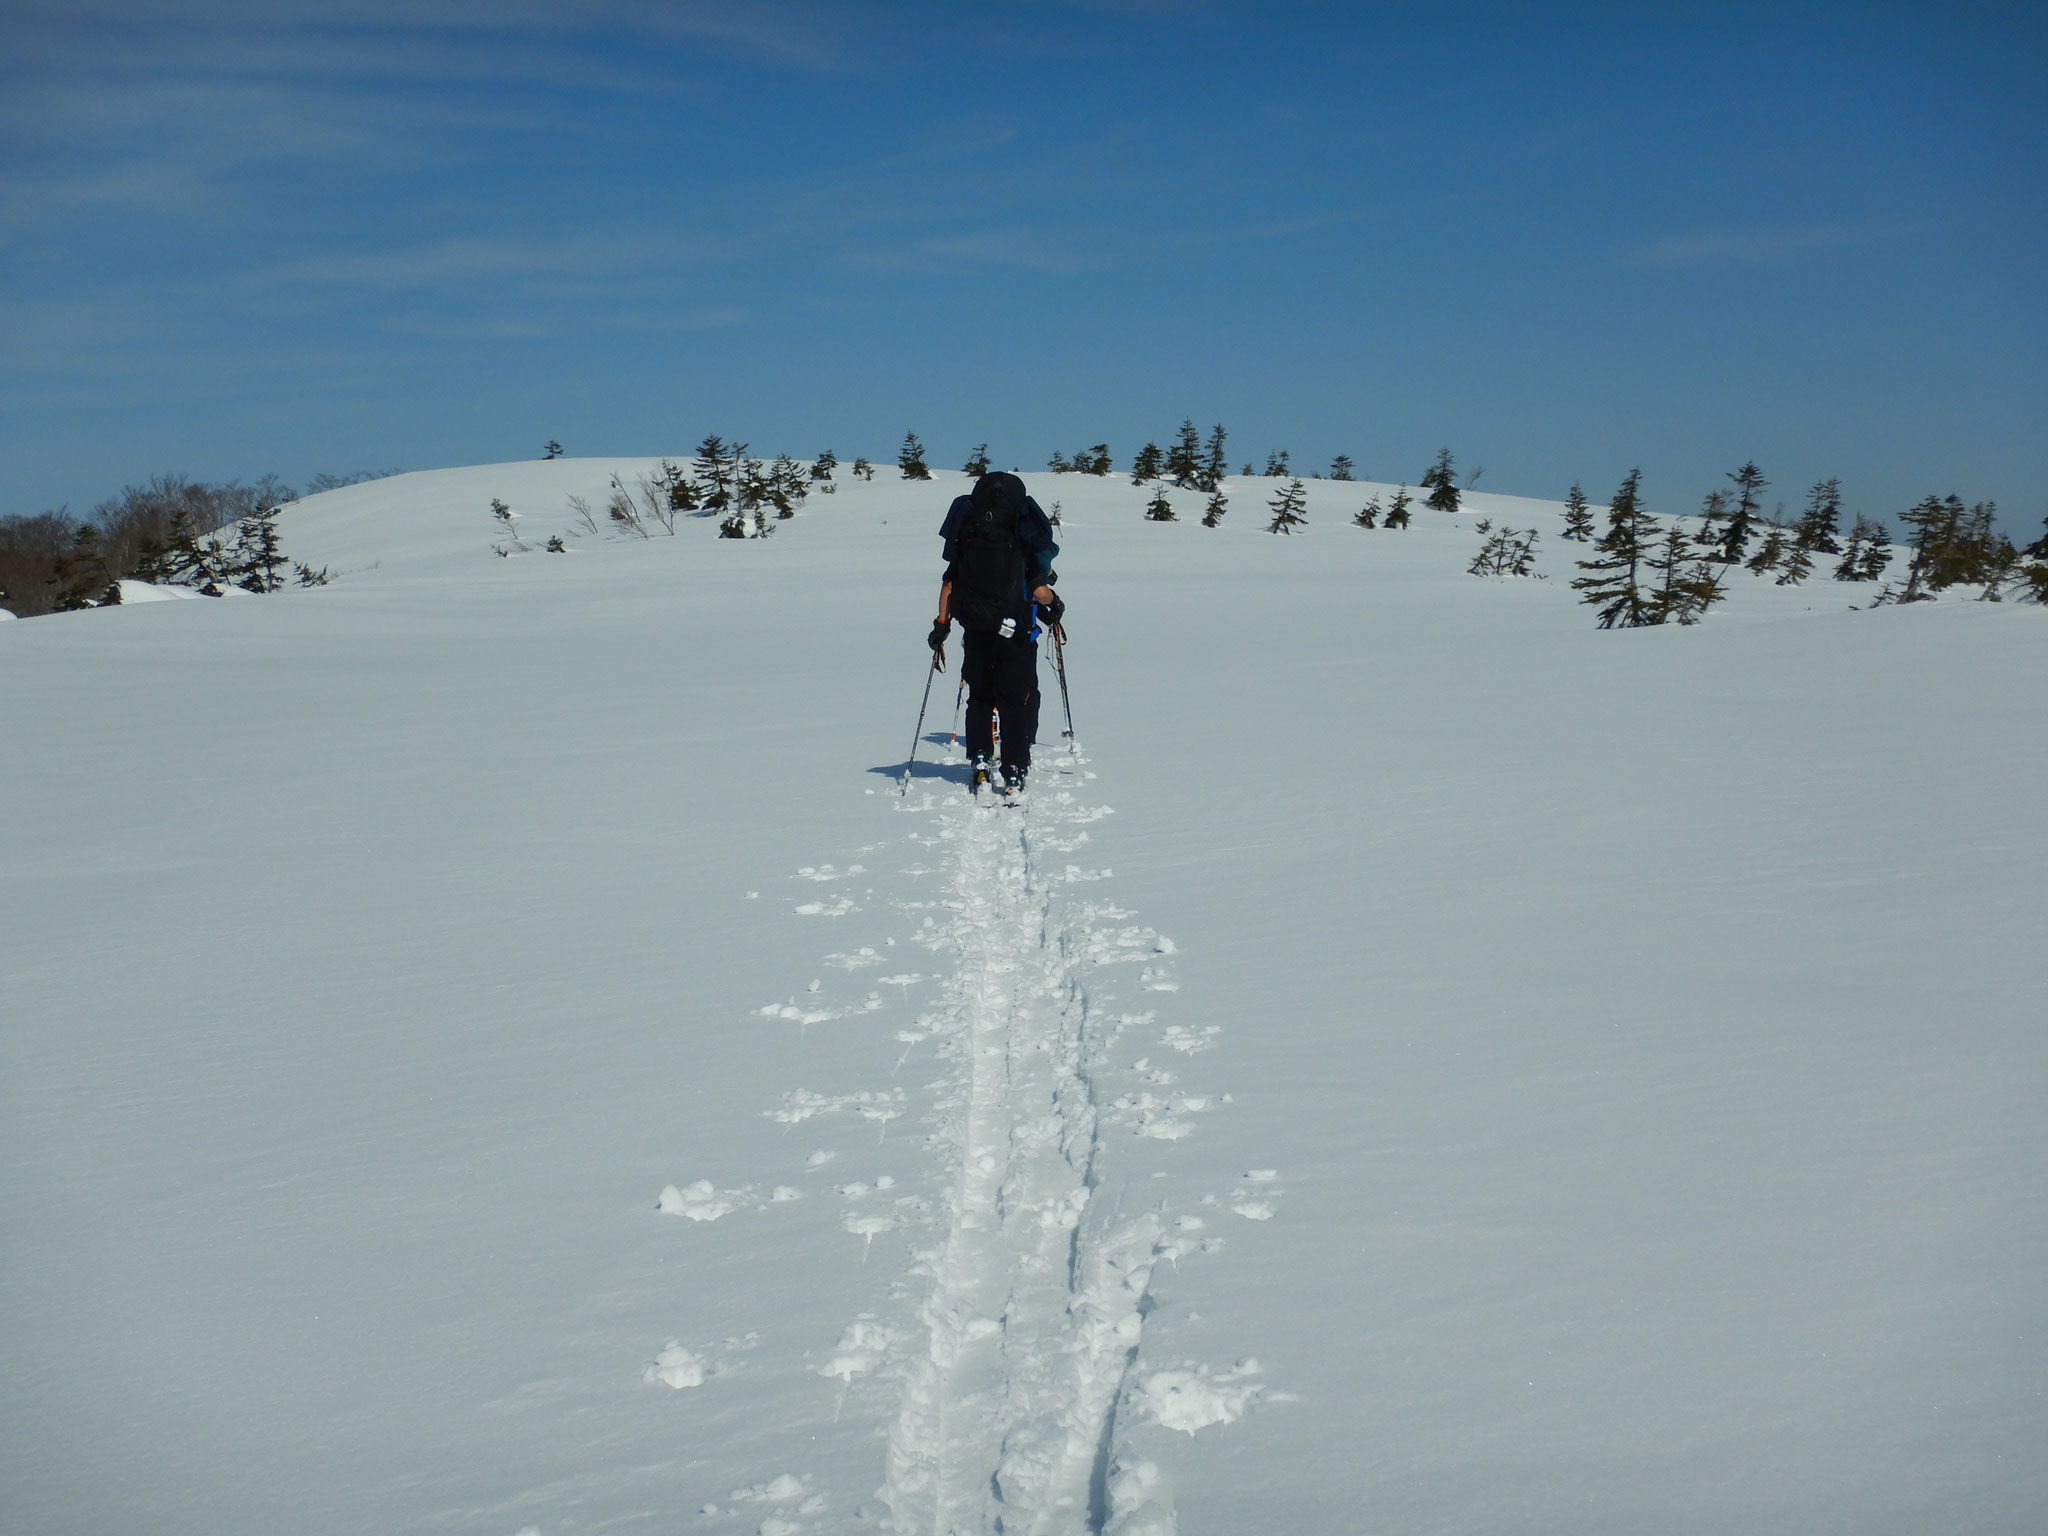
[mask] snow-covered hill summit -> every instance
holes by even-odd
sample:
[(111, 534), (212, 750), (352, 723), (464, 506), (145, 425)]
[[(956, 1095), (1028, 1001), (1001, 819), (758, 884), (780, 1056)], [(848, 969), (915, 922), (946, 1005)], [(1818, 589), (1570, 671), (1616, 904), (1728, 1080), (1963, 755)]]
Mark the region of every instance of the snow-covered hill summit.
[[(1221, 528), (1184, 492), (1166, 524), (1124, 480), (1026, 476), (1060, 518), (1075, 750), (1051, 678), (1032, 805), (977, 813), (947, 758), (952, 675), (940, 679), (907, 795), (897, 793), (922, 685), (944, 507), (966, 479), (842, 481), (761, 540), (719, 540), (711, 520), (616, 537), (602, 507), (656, 459), (509, 464), (400, 476), (308, 498), (279, 520), (289, 555), (336, 573), (329, 588), (56, 615), (0, 631), (0, 756), (8, 898), (0, 922), (0, 1276), (9, 1299), (0, 1479), (10, 1530), (195, 1532), (1007, 1532), (2024, 1530), (2042, 1504), (2045, 1002), (2038, 952), (2048, 613), (1951, 602), (1866, 612), (1867, 587), (1746, 581), (1701, 627), (1598, 632), (1570, 589), (1555, 505), (1482, 495), (1391, 532), (1347, 523), (1374, 486), (1313, 482), (1302, 532), (1266, 535), (1272, 480), (1231, 480)], [(1542, 531), (1538, 582), (1468, 577), (1479, 517)], [(493, 499), (520, 513), (510, 554)]]

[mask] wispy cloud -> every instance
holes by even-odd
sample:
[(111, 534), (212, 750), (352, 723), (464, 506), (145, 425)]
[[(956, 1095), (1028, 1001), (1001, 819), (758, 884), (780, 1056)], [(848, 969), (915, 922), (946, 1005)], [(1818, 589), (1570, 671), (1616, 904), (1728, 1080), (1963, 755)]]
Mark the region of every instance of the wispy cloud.
[(1869, 244), (1883, 237), (1885, 232), (1866, 225), (1816, 225), (1790, 228), (1702, 231), (1640, 245), (1621, 255), (1623, 265), (1647, 268), (1703, 268), (1770, 265), (1790, 261), (1822, 251)]
[(14, 0), (9, 8), (17, 25), (31, 24), (51, 34), (103, 42), (143, 28), (157, 41), (173, 41), (178, 33), (212, 32), (222, 37), (297, 37), (316, 51), (324, 34), (413, 38), (440, 34), (561, 39), (575, 35), (640, 37), (710, 44), (786, 66), (829, 72), (848, 70), (862, 57), (863, 18), (859, 11), (800, 0), (295, 0), (287, 6), (275, 0)]
[(581, 277), (723, 259), (736, 253), (732, 243), (709, 237), (670, 236), (623, 239), (578, 238), (557, 240), (471, 237), (445, 239), (396, 250), (357, 252), (310, 258), (277, 266), (262, 276), (272, 282), (318, 284), (377, 289), (409, 289), (501, 279), (555, 279)]

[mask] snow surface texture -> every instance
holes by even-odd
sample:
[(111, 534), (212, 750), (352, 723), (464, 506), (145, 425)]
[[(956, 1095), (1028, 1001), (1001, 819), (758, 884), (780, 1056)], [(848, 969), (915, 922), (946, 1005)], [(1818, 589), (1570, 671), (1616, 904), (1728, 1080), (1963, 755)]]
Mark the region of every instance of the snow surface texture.
[[(1749, 581), (1699, 629), (1598, 633), (1572, 598), (1555, 505), (1488, 496), (1390, 533), (1343, 522), (1378, 487), (1312, 484), (1305, 531), (1265, 535), (1266, 480), (1232, 481), (1224, 527), (1143, 522), (1149, 487), (1027, 476), (1062, 515), (1071, 679), (1086, 756), (1066, 751), (1052, 674), (1031, 804), (976, 811), (946, 750), (952, 702), (941, 678), (907, 797), (896, 795), (937, 577), (936, 519), (964, 481), (847, 483), (756, 544), (686, 519), (675, 538), (536, 546), (651, 461), (569, 461), (411, 474), (310, 499), (282, 519), (289, 552), (336, 572), (335, 586), (236, 602), (169, 601), (9, 624), (0, 645), (0, 850), (0, 1287), (0, 1509), (9, 1532), (990, 1532), (1713, 1532), (2033, 1531), (2048, 1497), (2043, 1320), (2048, 1039), (2036, 932), (2048, 834), (2048, 614), (1956, 602), (1861, 613), (1869, 588)], [(1468, 578), (1477, 516), (1544, 531), (1541, 583)], [(532, 555), (491, 556), (493, 496), (519, 509)]]

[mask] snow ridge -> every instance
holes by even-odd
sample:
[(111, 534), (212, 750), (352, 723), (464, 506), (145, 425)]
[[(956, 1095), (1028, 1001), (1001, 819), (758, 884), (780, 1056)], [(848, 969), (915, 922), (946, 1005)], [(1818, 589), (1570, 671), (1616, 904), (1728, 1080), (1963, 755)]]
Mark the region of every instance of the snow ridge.
[(1120, 1198), (1100, 1189), (1095, 1168), (1102, 1127), (1094, 1074), (1118, 1025), (1092, 1011), (1083, 969), (1102, 947), (1091, 909), (1066, 897), (1075, 872), (1037, 856), (1072, 850), (1059, 842), (1060, 826), (1095, 818), (1056, 789), (1021, 813), (955, 801), (940, 811), (939, 836), (950, 872), (944, 906), (951, 918), (926, 928), (923, 940), (956, 960), (933, 1011), (924, 1018), (948, 1071), (938, 1084), (933, 1144), (947, 1169), (940, 1235), (914, 1267), (931, 1285), (919, 1315), (925, 1343), (912, 1361), (889, 1442), (884, 1498), (895, 1530), (942, 1536), (1173, 1535), (1171, 1496), (1155, 1466), (1119, 1460), (1118, 1414), (1130, 1391), (1156, 1261), (1176, 1252), (1156, 1211), (1124, 1216)]

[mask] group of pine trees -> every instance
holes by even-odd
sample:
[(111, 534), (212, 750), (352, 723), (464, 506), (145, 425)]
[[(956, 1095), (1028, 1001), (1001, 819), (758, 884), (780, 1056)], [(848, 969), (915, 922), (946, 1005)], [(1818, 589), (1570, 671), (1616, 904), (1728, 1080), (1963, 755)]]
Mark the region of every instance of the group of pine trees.
[(1398, 488), (1383, 510), (1379, 496), (1371, 497), (1366, 504), (1351, 520), (1354, 525), (1364, 528), (1406, 529), (1410, 524), (1413, 501), (1405, 485)]
[(1876, 601), (1904, 603), (1931, 600), (1939, 592), (1958, 586), (1977, 586), (1983, 599), (1998, 602), (2008, 590), (2031, 602), (2048, 603), (2048, 519), (2044, 519), (2043, 536), (2023, 549), (1995, 529), (1996, 504), (1986, 501), (1966, 508), (1960, 497), (1930, 495), (1900, 516), (1908, 529), (1912, 556), (1903, 588), (1882, 591)]
[[(1592, 542), (1595, 558), (1576, 562), (1585, 575), (1572, 580), (1583, 602), (1595, 607), (1600, 628), (1631, 628), (1675, 622), (1684, 625), (1696, 624), (1725, 593), (1720, 579), (1676, 521), (1665, 530), (1641, 505), (1639, 469), (1632, 469), (1610, 503), (1607, 530)], [(1575, 518), (1587, 516), (1582, 491), (1575, 485), (1567, 507), (1567, 539), (1585, 539)]]
[[(0, 519), (0, 606), (22, 617), (118, 604), (123, 579), (184, 586), (211, 596), (234, 588), (257, 593), (276, 591), (294, 578), (302, 585), (324, 585), (329, 574), (292, 563), (283, 554), (275, 517), (282, 506), (298, 499), (298, 493), (270, 475), (248, 485), (236, 480), (213, 485), (166, 474), (122, 491), (81, 520), (60, 511)], [(309, 484), (308, 494), (377, 478), (391, 470), (318, 476)]]
[[(771, 460), (752, 456), (748, 442), (728, 441), (716, 433), (704, 436), (688, 468), (664, 459), (656, 474), (644, 477), (630, 490), (614, 476), (603, 520), (579, 497), (568, 498), (583, 532), (594, 537), (605, 531), (646, 538), (658, 531), (674, 534), (678, 516), (717, 517), (720, 537), (738, 539), (768, 537), (776, 521), (792, 518), (812, 493), (835, 494), (840, 460), (829, 447), (807, 464), (780, 454)], [(905, 440), (906, 478), (930, 478), (911, 473), (910, 460), (923, 467), (914, 435)], [(874, 468), (865, 458), (856, 458), (848, 472), (860, 479), (873, 480)]]
[[(1770, 483), (1752, 460), (1727, 475), (1731, 487), (1708, 494), (1697, 527), (1689, 534), (1676, 520), (1666, 527), (1640, 508), (1640, 471), (1631, 471), (1609, 507), (1607, 530), (1594, 539), (1595, 523), (1582, 487), (1573, 485), (1566, 501), (1565, 539), (1592, 543), (1595, 559), (1576, 562), (1587, 574), (1572, 583), (1597, 611), (1602, 628), (1697, 622), (1726, 593), (1726, 575), (1737, 566), (1784, 587), (1800, 585), (1827, 556), (1833, 579), (1852, 582), (1880, 581), (1894, 556), (1890, 536), (1883, 525), (1858, 514), (1846, 537), (1841, 531), (1842, 499), (1839, 479), (1822, 479), (1811, 488), (1802, 514), (1789, 523), (1763, 515), (1761, 493)], [(1904, 586), (1881, 588), (1875, 604), (1918, 602), (1954, 586), (1977, 587), (1981, 598), (1997, 602), (2008, 590), (2033, 601), (2048, 602), (2048, 524), (2040, 540), (2022, 549), (1994, 528), (1996, 506), (1988, 501), (1969, 507), (1953, 495), (1928, 497), (1900, 517), (1910, 531), (1912, 556)]]

